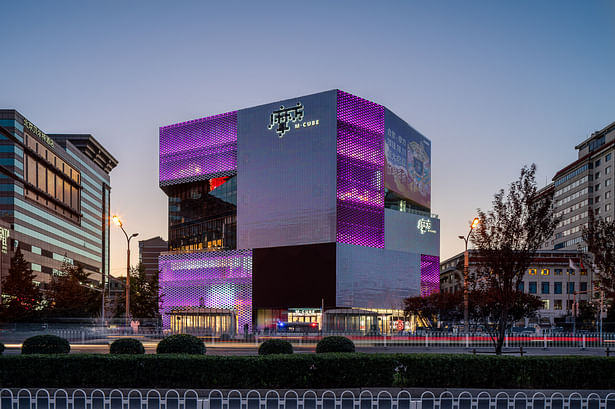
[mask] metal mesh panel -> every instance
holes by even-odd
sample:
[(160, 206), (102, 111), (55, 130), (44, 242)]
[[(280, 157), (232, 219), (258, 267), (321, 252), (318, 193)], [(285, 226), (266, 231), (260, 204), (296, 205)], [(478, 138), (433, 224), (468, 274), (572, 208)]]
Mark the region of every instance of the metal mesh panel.
[(337, 242), (357, 245), (384, 248), (384, 191), (383, 182), (384, 150), (383, 146), (384, 134), (384, 107), (344, 92), (338, 90), (337, 101), (337, 230), (336, 236)]
[(160, 292), (163, 302), (162, 312), (164, 329), (170, 327), (168, 312), (177, 307), (205, 307), (230, 309), (236, 312), (238, 319), (238, 330), (243, 330), (246, 323), (251, 330), (252, 324), (252, 250), (236, 250), (234, 251), (218, 251), (195, 253), (161, 255), (159, 259), (160, 277)]
[(439, 292), (440, 269), (439, 256), (421, 255), (421, 264), (420, 268), (421, 274), (420, 291), (420, 295), (424, 297)]
[(227, 113), (166, 126), (160, 128), (160, 151), (159, 174), (160, 186), (203, 180), (211, 178), (235, 174), (237, 167), (237, 111)]

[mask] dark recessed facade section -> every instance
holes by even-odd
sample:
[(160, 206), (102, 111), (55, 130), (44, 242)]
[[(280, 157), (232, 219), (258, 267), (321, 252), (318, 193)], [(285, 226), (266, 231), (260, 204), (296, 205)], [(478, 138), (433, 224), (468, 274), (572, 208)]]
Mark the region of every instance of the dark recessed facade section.
[(253, 308), (287, 308), (291, 306), (314, 308), (321, 308), (323, 298), (325, 308), (335, 306), (336, 296), (336, 247), (335, 243), (253, 249)]

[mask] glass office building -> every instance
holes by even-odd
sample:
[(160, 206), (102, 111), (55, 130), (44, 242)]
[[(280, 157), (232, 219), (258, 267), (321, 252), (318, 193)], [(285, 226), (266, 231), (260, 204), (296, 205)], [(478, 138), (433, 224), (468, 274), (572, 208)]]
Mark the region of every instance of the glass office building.
[(81, 263), (93, 282), (99, 282), (109, 276), (109, 238), (110, 172), (117, 164), (117, 160), (90, 134), (46, 134), (32, 122), (15, 110), (0, 110), (0, 219), (9, 225), (8, 251), (13, 251), (19, 246), (36, 275), (36, 279), (44, 290), (54, 274), (58, 274), (63, 262)]
[[(235, 321), (237, 332), (268, 329), (285, 322), (312, 320), (323, 327), (323, 310), (358, 309), (369, 311), (399, 310), (405, 297), (439, 291), (439, 219), (431, 213), (431, 142), (385, 107), (339, 90), (333, 90), (166, 126), (160, 128), (160, 186), (169, 197), (169, 252), (160, 256), (160, 292), (164, 294), (163, 321), (169, 329), (172, 319), (196, 321), (190, 311), (224, 309)], [(202, 332), (218, 332), (217, 328), (207, 327)]]

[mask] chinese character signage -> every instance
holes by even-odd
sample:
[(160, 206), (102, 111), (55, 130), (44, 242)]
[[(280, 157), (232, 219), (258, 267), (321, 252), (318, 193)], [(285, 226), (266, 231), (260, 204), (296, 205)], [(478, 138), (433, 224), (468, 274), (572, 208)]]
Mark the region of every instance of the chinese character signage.
[(433, 229), (432, 228), (432, 223), (430, 219), (422, 218), (418, 221), (417, 225), (417, 229), (419, 230), (422, 235), (426, 233), (437, 233), (437, 231)]
[(10, 233), (10, 231), (4, 227), (0, 227), (0, 237), (1, 249), (2, 253), (7, 254), (8, 250), (8, 240)]
[(410, 200), (426, 208), (430, 208), (431, 194), (431, 146), (430, 141), (390, 111), (385, 109), (385, 187)]
[(291, 128), (290, 123), (302, 122), (304, 115), (304, 107), (299, 101), (294, 107), (286, 108), (282, 105), (279, 109), (272, 112), (270, 116), (270, 122), (267, 129), (274, 129), (281, 139)]

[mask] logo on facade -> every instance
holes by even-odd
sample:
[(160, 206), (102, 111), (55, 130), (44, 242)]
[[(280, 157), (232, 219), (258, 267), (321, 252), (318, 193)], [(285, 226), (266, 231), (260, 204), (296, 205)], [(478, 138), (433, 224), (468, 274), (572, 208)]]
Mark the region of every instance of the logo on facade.
[(2, 253), (7, 254), (8, 250), (8, 239), (10, 235), (10, 231), (6, 228), (0, 227), (0, 235), (1, 249)]
[(279, 110), (273, 111), (270, 116), (270, 122), (268, 126), (270, 130), (274, 128), (280, 139), (291, 129), (290, 124), (300, 122), (304, 119), (304, 107), (301, 102), (298, 102), (295, 107), (286, 108), (282, 105)]
[(54, 144), (54, 143), (52, 139), (33, 124), (28, 120), (24, 118), (23, 123), (24, 121), (24, 127), (30, 131), (30, 132), (44, 141), (53, 148)]
[(436, 233), (436, 231), (432, 229), (432, 224), (430, 219), (421, 218), (418, 222), (417, 227), (417, 228), (420, 232), (422, 235), (429, 232), (430, 233)]

